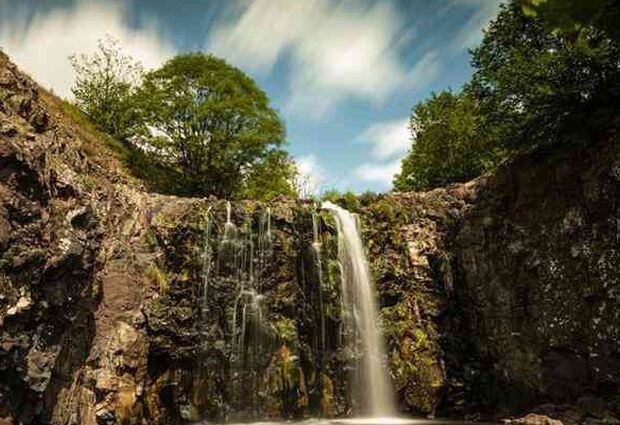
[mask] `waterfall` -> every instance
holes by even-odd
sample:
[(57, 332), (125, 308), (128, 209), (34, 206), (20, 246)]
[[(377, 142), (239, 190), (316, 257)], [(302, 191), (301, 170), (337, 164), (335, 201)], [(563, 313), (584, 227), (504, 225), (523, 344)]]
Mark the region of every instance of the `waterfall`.
[(205, 323), (208, 306), (208, 290), (212, 256), (212, 252), (210, 244), (211, 232), (211, 215), (210, 217), (211, 207), (208, 207), (206, 214), (206, 221), (203, 244), (202, 263), (202, 268), (201, 273), (202, 277), (201, 300), (201, 309), (202, 321)]
[(319, 217), (317, 213), (312, 213), (312, 221), (313, 235), (311, 247), (313, 252), (317, 269), (319, 300), (320, 322), (320, 349), (324, 351), (326, 348), (326, 325), (325, 321), (323, 299), (324, 299), (323, 290), (323, 277), (321, 255), (321, 244), (319, 238)]
[(226, 222), (224, 228), (224, 234), (223, 239), (226, 241), (233, 239), (234, 239), (236, 231), (236, 226), (232, 223), (231, 218), (231, 209), (232, 209), (230, 201), (227, 201), (226, 206), (226, 211), (227, 217)]
[(231, 203), (226, 201), (226, 220), (220, 233), (215, 256), (215, 268), (212, 272), (212, 279), (217, 282), (220, 288), (227, 288), (235, 296), (227, 307), (228, 333), (230, 348), (229, 366), (230, 370), (229, 394), (231, 405), (251, 416), (260, 410), (260, 393), (264, 390), (262, 376), (270, 361), (270, 354), (273, 348), (273, 327), (268, 318), (268, 298), (263, 294), (264, 286), (272, 280), (269, 274), (273, 252), (273, 242), (275, 229), (272, 225), (271, 209), (266, 207), (259, 217), (257, 229), (253, 224), (251, 217), (243, 222), (233, 221)]
[[(394, 416), (396, 410), (393, 398), (393, 391), (387, 371), (384, 365), (385, 349), (383, 340), (378, 328), (378, 308), (376, 303), (374, 286), (371, 279), (367, 262), (364, 254), (357, 216), (330, 202), (325, 202), (322, 207), (331, 212), (336, 222), (338, 234), (338, 255), (342, 273), (342, 290), (345, 324), (349, 333), (352, 329), (359, 337), (362, 350), (362, 356), (361, 367), (357, 370), (359, 377), (358, 387), (363, 396), (363, 413), (375, 417), (383, 417)], [(357, 341), (348, 341), (353, 345)]]

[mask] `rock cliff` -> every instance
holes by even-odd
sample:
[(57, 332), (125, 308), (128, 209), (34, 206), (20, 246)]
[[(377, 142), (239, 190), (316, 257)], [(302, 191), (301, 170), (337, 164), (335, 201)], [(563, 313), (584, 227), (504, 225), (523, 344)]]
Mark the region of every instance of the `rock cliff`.
[[(107, 424), (176, 424), (208, 419), (345, 415), (355, 408), (354, 389), (349, 386), (350, 365), (357, 355), (342, 344), (339, 274), (334, 220), (313, 202), (277, 199), (267, 205), (249, 201), (232, 204), (229, 217), (225, 201), (169, 197), (145, 192), (93, 134), (63, 113), (59, 103), (0, 54), (0, 423)], [(388, 344), (388, 360), (401, 410), (415, 414), (440, 414), (470, 418), (504, 416), (532, 411), (575, 423), (611, 423), (620, 413), (620, 148), (614, 135), (587, 149), (575, 147), (527, 155), (476, 181), (430, 192), (365, 196), (344, 206), (359, 214), (371, 269), (380, 295), (382, 323)]]

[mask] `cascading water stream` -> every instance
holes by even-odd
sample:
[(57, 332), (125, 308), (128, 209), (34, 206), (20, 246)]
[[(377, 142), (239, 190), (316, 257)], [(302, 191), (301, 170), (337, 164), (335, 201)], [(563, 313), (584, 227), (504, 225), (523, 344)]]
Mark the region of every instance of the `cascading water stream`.
[(229, 312), (230, 370), (230, 402), (250, 417), (261, 408), (257, 401), (262, 382), (261, 376), (268, 364), (270, 351), (272, 347), (272, 328), (267, 315), (268, 298), (263, 293), (263, 285), (271, 279), (267, 274), (273, 252), (273, 229), (270, 209), (265, 207), (258, 221), (258, 229), (254, 228), (252, 220), (246, 220), (243, 224), (233, 222), (231, 202), (226, 202), (226, 221), (219, 239), (213, 276), (219, 283), (230, 287), (234, 296)]
[[(336, 222), (338, 234), (338, 254), (342, 275), (342, 293), (344, 309), (345, 326), (354, 330), (360, 340), (362, 352), (361, 370), (357, 370), (359, 377), (358, 387), (363, 393), (363, 414), (375, 417), (394, 417), (396, 411), (393, 396), (393, 391), (387, 371), (384, 365), (385, 351), (384, 343), (378, 328), (378, 308), (376, 303), (374, 286), (371, 279), (367, 262), (365, 257), (358, 224), (355, 215), (340, 207), (330, 202), (324, 202), (322, 207), (331, 212)], [(349, 341), (351, 345), (356, 341)]]
[(206, 221), (204, 233), (203, 248), (202, 268), (201, 272), (202, 276), (201, 305), (201, 313), (204, 320), (208, 307), (208, 289), (210, 272), (211, 268), (212, 252), (210, 244), (211, 232), (211, 207), (208, 207), (206, 214)]
[(323, 290), (323, 277), (321, 255), (321, 244), (319, 238), (319, 217), (317, 213), (313, 213), (312, 217), (313, 237), (311, 246), (315, 257), (317, 271), (319, 298), (320, 324), (320, 343), (321, 341), (320, 350), (326, 350), (326, 325), (325, 321), (323, 299), (324, 299)]
[(230, 201), (227, 201), (226, 206), (227, 217), (226, 222), (224, 228), (224, 233), (223, 240), (226, 241), (233, 239), (235, 236), (236, 230), (236, 226), (232, 223), (231, 218), (231, 209), (232, 209)]

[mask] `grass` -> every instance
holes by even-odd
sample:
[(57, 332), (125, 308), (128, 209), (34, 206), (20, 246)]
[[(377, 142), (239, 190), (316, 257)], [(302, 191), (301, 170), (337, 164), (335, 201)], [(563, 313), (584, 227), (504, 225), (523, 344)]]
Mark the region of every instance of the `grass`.
[(61, 99), (46, 91), (42, 90), (45, 99), (50, 108), (61, 116), (63, 121), (82, 142), (82, 149), (86, 155), (96, 163), (107, 169), (121, 174), (126, 177), (130, 176), (142, 182), (150, 190), (161, 193), (176, 193), (176, 183), (181, 180), (175, 171), (153, 161), (138, 149), (132, 147), (108, 134), (91, 121), (89, 117), (76, 106), (68, 101)]
[(75, 124), (75, 128), (85, 140), (90, 140), (94, 137), (96, 144), (100, 146), (101, 142), (113, 152), (117, 158), (123, 162), (129, 161), (131, 157), (131, 151), (125, 144), (97, 128), (83, 112), (75, 105), (65, 100), (60, 100), (60, 106), (66, 117), (70, 119)]
[(61, 123), (68, 128), (69, 132), (81, 141), (81, 149), (93, 162), (105, 169), (121, 174), (127, 178), (131, 173), (127, 165), (131, 155), (131, 150), (124, 144), (98, 128), (78, 107), (66, 100), (60, 98), (46, 89), (39, 87), (40, 97), (46, 108)]

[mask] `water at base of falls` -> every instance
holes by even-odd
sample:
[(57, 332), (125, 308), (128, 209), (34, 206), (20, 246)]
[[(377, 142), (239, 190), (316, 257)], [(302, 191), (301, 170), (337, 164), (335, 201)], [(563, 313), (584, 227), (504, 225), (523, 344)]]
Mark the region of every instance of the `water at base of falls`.
[(321, 207), (331, 212), (336, 222), (338, 234), (338, 254), (341, 271), (344, 325), (349, 347), (360, 346), (362, 361), (358, 363), (356, 373), (356, 385), (361, 404), (357, 413), (376, 418), (394, 417), (396, 411), (392, 387), (384, 361), (386, 354), (383, 340), (378, 327), (378, 310), (375, 291), (364, 252), (357, 216), (342, 208), (327, 201)]
[[(436, 419), (421, 419), (401, 417), (370, 417), (366, 418), (362, 417), (361, 418), (343, 419), (320, 419), (316, 418), (294, 421), (266, 421), (252, 422), (226, 423), (226, 425), (315, 425), (452, 425), (463, 424), (464, 421)], [(489, 425), (491, 424), (478, 422), (477, 425)]]

